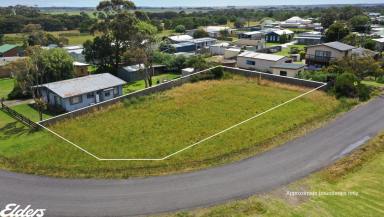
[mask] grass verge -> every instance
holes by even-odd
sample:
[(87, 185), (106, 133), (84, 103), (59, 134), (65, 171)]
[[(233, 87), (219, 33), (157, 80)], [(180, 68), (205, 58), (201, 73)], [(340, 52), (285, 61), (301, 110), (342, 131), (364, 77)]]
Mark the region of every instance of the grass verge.
[[(384, 178), (384, 132), (374, 139), (348, 156), (338, 161), (334, 164), (304, 179), (291, 184), (287, 186), (266, 194), (251, 197), (247, 199), (235, 201), (220, 205), (208, 208), (198, 209), (188, 212), (183, 212), (172, 214), (166, 214), (160, 216), (197, 217), (205, 217), (248, 216), (323, 216), (384, 216), (384, 185), (381, 183)], [(358, 196), (287, 196), (286, 191), (333, 192), (331, 191), (344, 192), (357, 192)]]
[(7, 99), (9, 93), (13, 90), (14, 84), (14, 79), (8, 78), (2, 78), (4, 79), (0, 79), (0, 99), (2, 98)]
[[(144, 98), (115, 105), (105, 110), (63, 122), (53, 127), (57, 131), (77, 143), (104, 157), (162, 157), (227, 127), (301, 94), (305, 90), (295, 87), (268, 82), (258, 85), (256, 80), (236, 76), (231, 79), (216, 81), (205, 81), (189, 84)], [(218, 165), (246, 158), (267, 150), (299, 136), (317, 127), (340, 112), (350, 109), (351, 103), (336, 100), (322, 92), (315, 92), (309, 95), (243, 125), (165, 161), (151, 162), (99, 162), (79, 150), (46, 132), (31, 133), (4, 114), (0, 112), (0, 141), (4, 144), (0, 150), (0, 166), (6, 169), (27, 173), (66, 177), (124, 178), (134, 176), (161, 175), (171, 173), (189, 171)]]

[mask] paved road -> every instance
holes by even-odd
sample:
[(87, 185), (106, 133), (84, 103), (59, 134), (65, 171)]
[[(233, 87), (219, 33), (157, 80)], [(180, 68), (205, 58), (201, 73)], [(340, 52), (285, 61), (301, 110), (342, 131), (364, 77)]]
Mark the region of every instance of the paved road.
[(334, 121), (328, 125), (307, 135), (268, 152), (246, 160), (224, 166), (186, 174), (158, 177), (115, 181), (97, 180), (65, 180), (17, 174), (6, 172), (0, 172), (0, 204), (3, 208), (7, 202), (16, 202), (26, 205), (31, 203), (34, 208), (47, 208), (47, 216), (123, 216), (154, 213), (189, 208), (216, 203), (231, 199), (244, 197), (255, 193), (267, 191), (303, 177), (329, 164), (334, 160), (384, 129), (384, 96), (373, 101), (350, 112)]

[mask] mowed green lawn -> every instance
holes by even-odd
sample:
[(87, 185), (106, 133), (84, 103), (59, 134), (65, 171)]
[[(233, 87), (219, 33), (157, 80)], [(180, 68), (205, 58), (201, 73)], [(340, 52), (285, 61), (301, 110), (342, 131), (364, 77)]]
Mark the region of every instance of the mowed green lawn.
[(8, 78), (0, 78), (0, 99), (2, 98), (7, 99), (9, 93), (13, 90), (14, 84), (14, 79)]
[[(133, 92), (140, 90), (145, 89), (145, 84), (144, 80), (137, 80), (139, 81), (131, 82), (123, 86), (123, 94), (125, 94)], [(167, 74), (162, 74), (154, 76), (152, 78), (153, 85), (155, 85), (158, 83), (156, 82), (161, 82), (167, 80), (167, 81), (180, 77), (181, 75), (170, 73), (165, 73)]]
[[(117, 104), (105, 110), (62, 122), (50, 128), (102, 158), (161, 158), (233, 125), (303, 93), (303, 89), (269, 82), (258, 85), (256, 80), (236, 76), (231, 79), (216, 81), (203, 81), (184, 85), (165, 92), (128, 102)], [(135, 176), (157, 175), (199, 169), (246, 158), (279, 145), (316, 127), (318, 123), (331, 117), (343, 110), (345, 105), (322, 92), (315, 92), (298, 100), (257, 118), (188, 150), (163, 161), (98, 161), (76, 148), (45, 131), (30, 133), (24, 127), (0, 112), (0, 166), (15, 171), (64, 177), (99, 177), (108, 178), (112, 177), (123, 178)]]

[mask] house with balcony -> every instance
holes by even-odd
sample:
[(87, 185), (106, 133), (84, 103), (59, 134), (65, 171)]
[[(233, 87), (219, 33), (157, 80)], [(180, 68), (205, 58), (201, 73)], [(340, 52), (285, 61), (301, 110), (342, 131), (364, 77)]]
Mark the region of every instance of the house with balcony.
[(241, 47), (245, 47), (250, 46), (255, 47), (255, 50), (261, 49), (265, 48), (265, 38), (264, 33), (263, 33), (259, 31), (253, 31), (251, 32), (245, 32), (238, 34), (238, 40), (236, 43), (237, 45)]
[(306, 58), (305, 56), (306, 62), (306, 64), (312, 66), (321, 67), (326, 66), (330, 64), (330, 62), (342, 59), (345, 57), (349, 56), (352, 54), (352, 50), (356, 48), (353, 46), (336, 41), (337, 42), (332, 42), (319, 44), (310, 46), (307, 47)]

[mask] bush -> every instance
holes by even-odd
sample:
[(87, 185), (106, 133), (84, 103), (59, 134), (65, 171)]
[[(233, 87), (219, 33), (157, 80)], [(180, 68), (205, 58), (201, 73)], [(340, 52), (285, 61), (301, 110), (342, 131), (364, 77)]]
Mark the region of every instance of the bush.
[(222, 67), (217, 67), (215, 68), (210, 70), (213, 75), (215, 79), (219, 79), (223, 77), (224, 73), (224, 71)]
[(335, 90), (335, 94), (337, 98), (344, 97), (355, 97), (358, 95), (358, 91), (357, 84), (358, 80), (356, 76), (354, 74), (350, 73), (344, 73), (336, 77), (334, 89)]
[(366, 101), (370, 99), (370, 97), (371, 89), (366, 85), (361, 83), (357, 86), (358, 92), (358, 96), (360, 101)]
[(184, 25), (177, 25), (175, 28), (175, 32), (180, 33), (184, 33), (186, 29)]
[(377, 81), (379, 83), (384, 83), (384, 76), (382, 76), (378, 78)]

